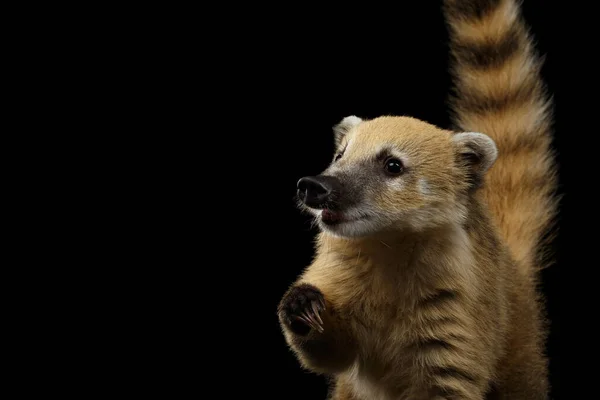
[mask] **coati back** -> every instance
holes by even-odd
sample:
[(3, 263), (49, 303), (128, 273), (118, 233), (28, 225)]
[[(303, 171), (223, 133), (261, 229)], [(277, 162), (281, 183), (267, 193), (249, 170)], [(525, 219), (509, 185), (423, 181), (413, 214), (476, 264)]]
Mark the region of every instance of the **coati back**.
[(540, 77), (540, 65), (515, 0), (445, 0), (444, 9), (450, 29), (456, 91), (452, 104), (456, 128), (449, 131), (410, 117), (384, 116), (370, 120), (349, 116), (333, 128), (337, 151), (330, 166), (318, 176), (302, 178), (298, 183), (299, 207), (314, 216), (319, 227), (314, 260), (283, 296), (277, 311), (286, 341), (304, 368), (332, 377), (330, 399), (548, 399), (547, 362), (544, 352), (545, 327), (535, 279), (542, 262), (536, 252), (556, 210), (555, 171), (550, 145), (550, 108)]

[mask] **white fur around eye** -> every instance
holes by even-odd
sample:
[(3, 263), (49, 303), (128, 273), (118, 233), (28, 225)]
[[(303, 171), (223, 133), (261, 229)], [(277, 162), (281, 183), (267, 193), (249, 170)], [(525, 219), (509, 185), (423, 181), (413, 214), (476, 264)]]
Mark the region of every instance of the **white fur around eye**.
[(405, 188), (404, 181), (401, 179), (396, 179), (392, 181), (390, 183), (393, 188), (397, 190), (402, 190)]
[(431, 194), (431, 190), (429, 185), (426, 179), (422, 178), (418, 180), (418, 186), (420, 191), (423, 195), (427, 195)]

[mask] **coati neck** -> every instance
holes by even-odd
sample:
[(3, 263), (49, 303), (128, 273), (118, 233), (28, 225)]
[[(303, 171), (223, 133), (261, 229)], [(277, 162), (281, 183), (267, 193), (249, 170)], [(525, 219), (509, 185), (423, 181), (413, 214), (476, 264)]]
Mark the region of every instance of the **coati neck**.
[(428, 254), (427, 259), (434, 257), (437, 253), (441, 258), (453, 251), (452, 248), (459, 246), (466, 240), (466, 234), (462, 226), (453, 224), (421, 232), (391, 231), (383, 232), (360, 238), (341, 238), (322, 232), (317, 237), (317, 252), (322, 256), (330, 256), (361, 260), (368, 260), (374, 264), (410, 267), (411, 262), (421, 259)]

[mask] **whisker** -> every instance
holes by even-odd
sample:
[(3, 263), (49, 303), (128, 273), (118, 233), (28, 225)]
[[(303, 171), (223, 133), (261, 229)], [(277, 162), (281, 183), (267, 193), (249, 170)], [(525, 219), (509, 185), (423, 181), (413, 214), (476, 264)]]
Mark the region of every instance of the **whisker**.
[(379, 241), (387, 247), (391, 249), (391, 246), (390, 246), (382, 241), (380, 239)]

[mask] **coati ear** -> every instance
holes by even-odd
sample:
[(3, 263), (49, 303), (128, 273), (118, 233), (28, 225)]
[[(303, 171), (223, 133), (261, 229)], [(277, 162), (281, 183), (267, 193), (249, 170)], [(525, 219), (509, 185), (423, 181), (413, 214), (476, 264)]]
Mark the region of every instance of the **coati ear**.
[(334, 135), (335, 145), (337, 148), (340, 144), (343, 138), (351, 129), (359, 124), (364, 120), (356, 116), (352, 115), (353, 116), (348, 116), (344, 118), (337, 124), (333, 127)]
[(462, 132), (453, 134), (452, 140), (458, 153), (459, 157), (470, 170), (470, 176), (472, 179), (474, 186), (479, 186), (485, 174), (492, 166), (496, 160), (498, 153), (496, 144), (490, 137), (482, 133), (472, 132)]

